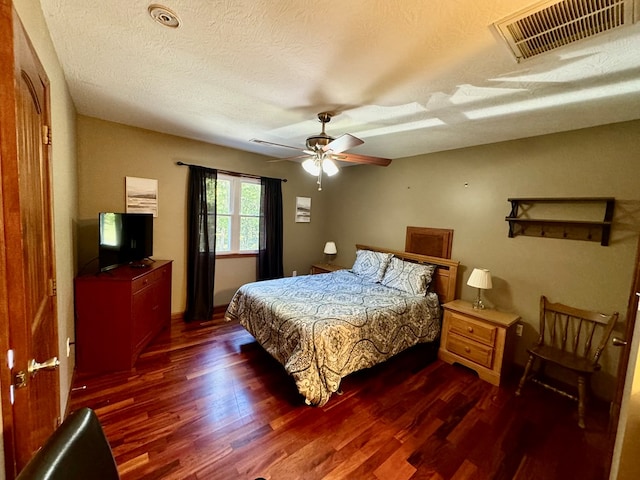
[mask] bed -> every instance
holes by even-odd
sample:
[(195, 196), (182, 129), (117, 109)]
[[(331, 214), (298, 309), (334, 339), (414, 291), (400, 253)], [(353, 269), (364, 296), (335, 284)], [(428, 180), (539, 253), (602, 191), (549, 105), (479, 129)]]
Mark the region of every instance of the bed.
[(352, 269), (249, 283), (239, 288), (229, 304), (225, 317), (228, 321), (237, 321), (254, 336), (260, 345), (281, 364), (293, 378), (300, 393), (308, 405), (323, 406), (340, 388), (340, 382), (346, 375), (382, 362), (418, 343), (433, 342), (439, 338), (441, 319), (440, 304), (455, 299), (458, 261), (356, 244), (357, 254)]

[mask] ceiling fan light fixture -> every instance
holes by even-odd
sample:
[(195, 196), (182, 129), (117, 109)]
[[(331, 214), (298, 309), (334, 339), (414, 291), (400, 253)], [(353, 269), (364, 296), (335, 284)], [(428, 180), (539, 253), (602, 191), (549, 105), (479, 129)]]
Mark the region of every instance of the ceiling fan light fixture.
[(332, 159), (328, 159), (328, 158), (323, 160), (322, 164), (322, 168), (325, 174), (330, 177), (338, 173), (339, 169), (335, 162)]
[(321, 171), (320, 167), (315, 159), (310, 158), (302, 162), (302, 166), (305, 171), (314, 176), (318, 176), (319, 175)]

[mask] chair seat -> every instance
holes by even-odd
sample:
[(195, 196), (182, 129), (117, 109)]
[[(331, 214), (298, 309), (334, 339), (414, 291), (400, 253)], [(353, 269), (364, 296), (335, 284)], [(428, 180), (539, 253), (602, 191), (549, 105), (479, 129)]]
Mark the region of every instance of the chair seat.
[(560, 349), (544, 345), (538, 345), (527, 350), (529, 353), (543, 360), (555, 363), (574, 371), (582, 373), (592, 373), (600, 369), (600, 364), (595, 364), (588, 358), (580, 357), (569, 352), (564, 351)]

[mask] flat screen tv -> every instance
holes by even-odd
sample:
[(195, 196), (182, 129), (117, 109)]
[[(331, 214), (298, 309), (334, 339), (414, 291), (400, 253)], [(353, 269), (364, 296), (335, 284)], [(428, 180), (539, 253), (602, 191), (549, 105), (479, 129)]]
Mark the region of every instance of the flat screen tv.
[(99, 267), (101, 272), (109, 270), (120, 265), (129, 264), (136, 266), (143, 266), (142, 260), (153, 255), (153, 214), (100, 212), (99, 217)]

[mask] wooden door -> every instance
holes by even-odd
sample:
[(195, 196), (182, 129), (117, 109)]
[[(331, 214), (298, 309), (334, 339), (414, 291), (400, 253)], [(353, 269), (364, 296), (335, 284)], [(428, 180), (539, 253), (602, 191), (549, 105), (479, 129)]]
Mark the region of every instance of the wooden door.
[[(636, 455), (629, 456), (630, 451), (636, 450), (640, 442), (634, 439), (632, 433), (637, 435), (640, 430), (640, 379), (638, 371), (640, 367), (640, 356), (638, 349), (640, 330), (637, 323), (640, 318), (639, 300), (640, 292), (640, 237), (638, 243), (634, 275), (628, 305), (624, 338), (620, 338), (621, 342), (616, 342), (615, 336), (612, 341), (622, 346), (618, 371), (618, 384), (611, 410), (610, 429), (610, 449), (612, 453), (612, 478), (618, 478), (622, 480), (628, 478), (637, 478), (629, 474), (631, 471), (640, 472), (640, 461)], [(621, 407), (626, 404), (626, 408)]]
[[(3, 435), (7, 477), (12, 478), (31, 457), (59, 424), (59, 374), (56, 367), (58, 354), (52, 214), (51, 180), (48, 127), (49, 123), (48, 79), (9, 0), (0, 0), (0, 62), (3, 66), (0, 74), (0, 111), (2, 235), (0, 242), (5, 254), (0, 262), (0, 270), (3, 274), (0, 283), (0, 303), (8, 321), (2, 332), (2, 347), (10, 351), (9, 358), (13, 358), (13, 368), (2, 361), (2, 393)], [(13, 65), (13, 69), (4, 66)]]
[(640, 336), (639, 325), (637, 321), (640, 317), (640, 309), (636, 313), (635, 332), (631, 344), (631, 356), (628, 366), (626, 380), (621, 405), (618, 427), (616, 434), (610, 478), (618, 480), (634, 480), (640, 477), (640, 459), (637, 454), (640, 449), (640, 352), (639, 348)]

